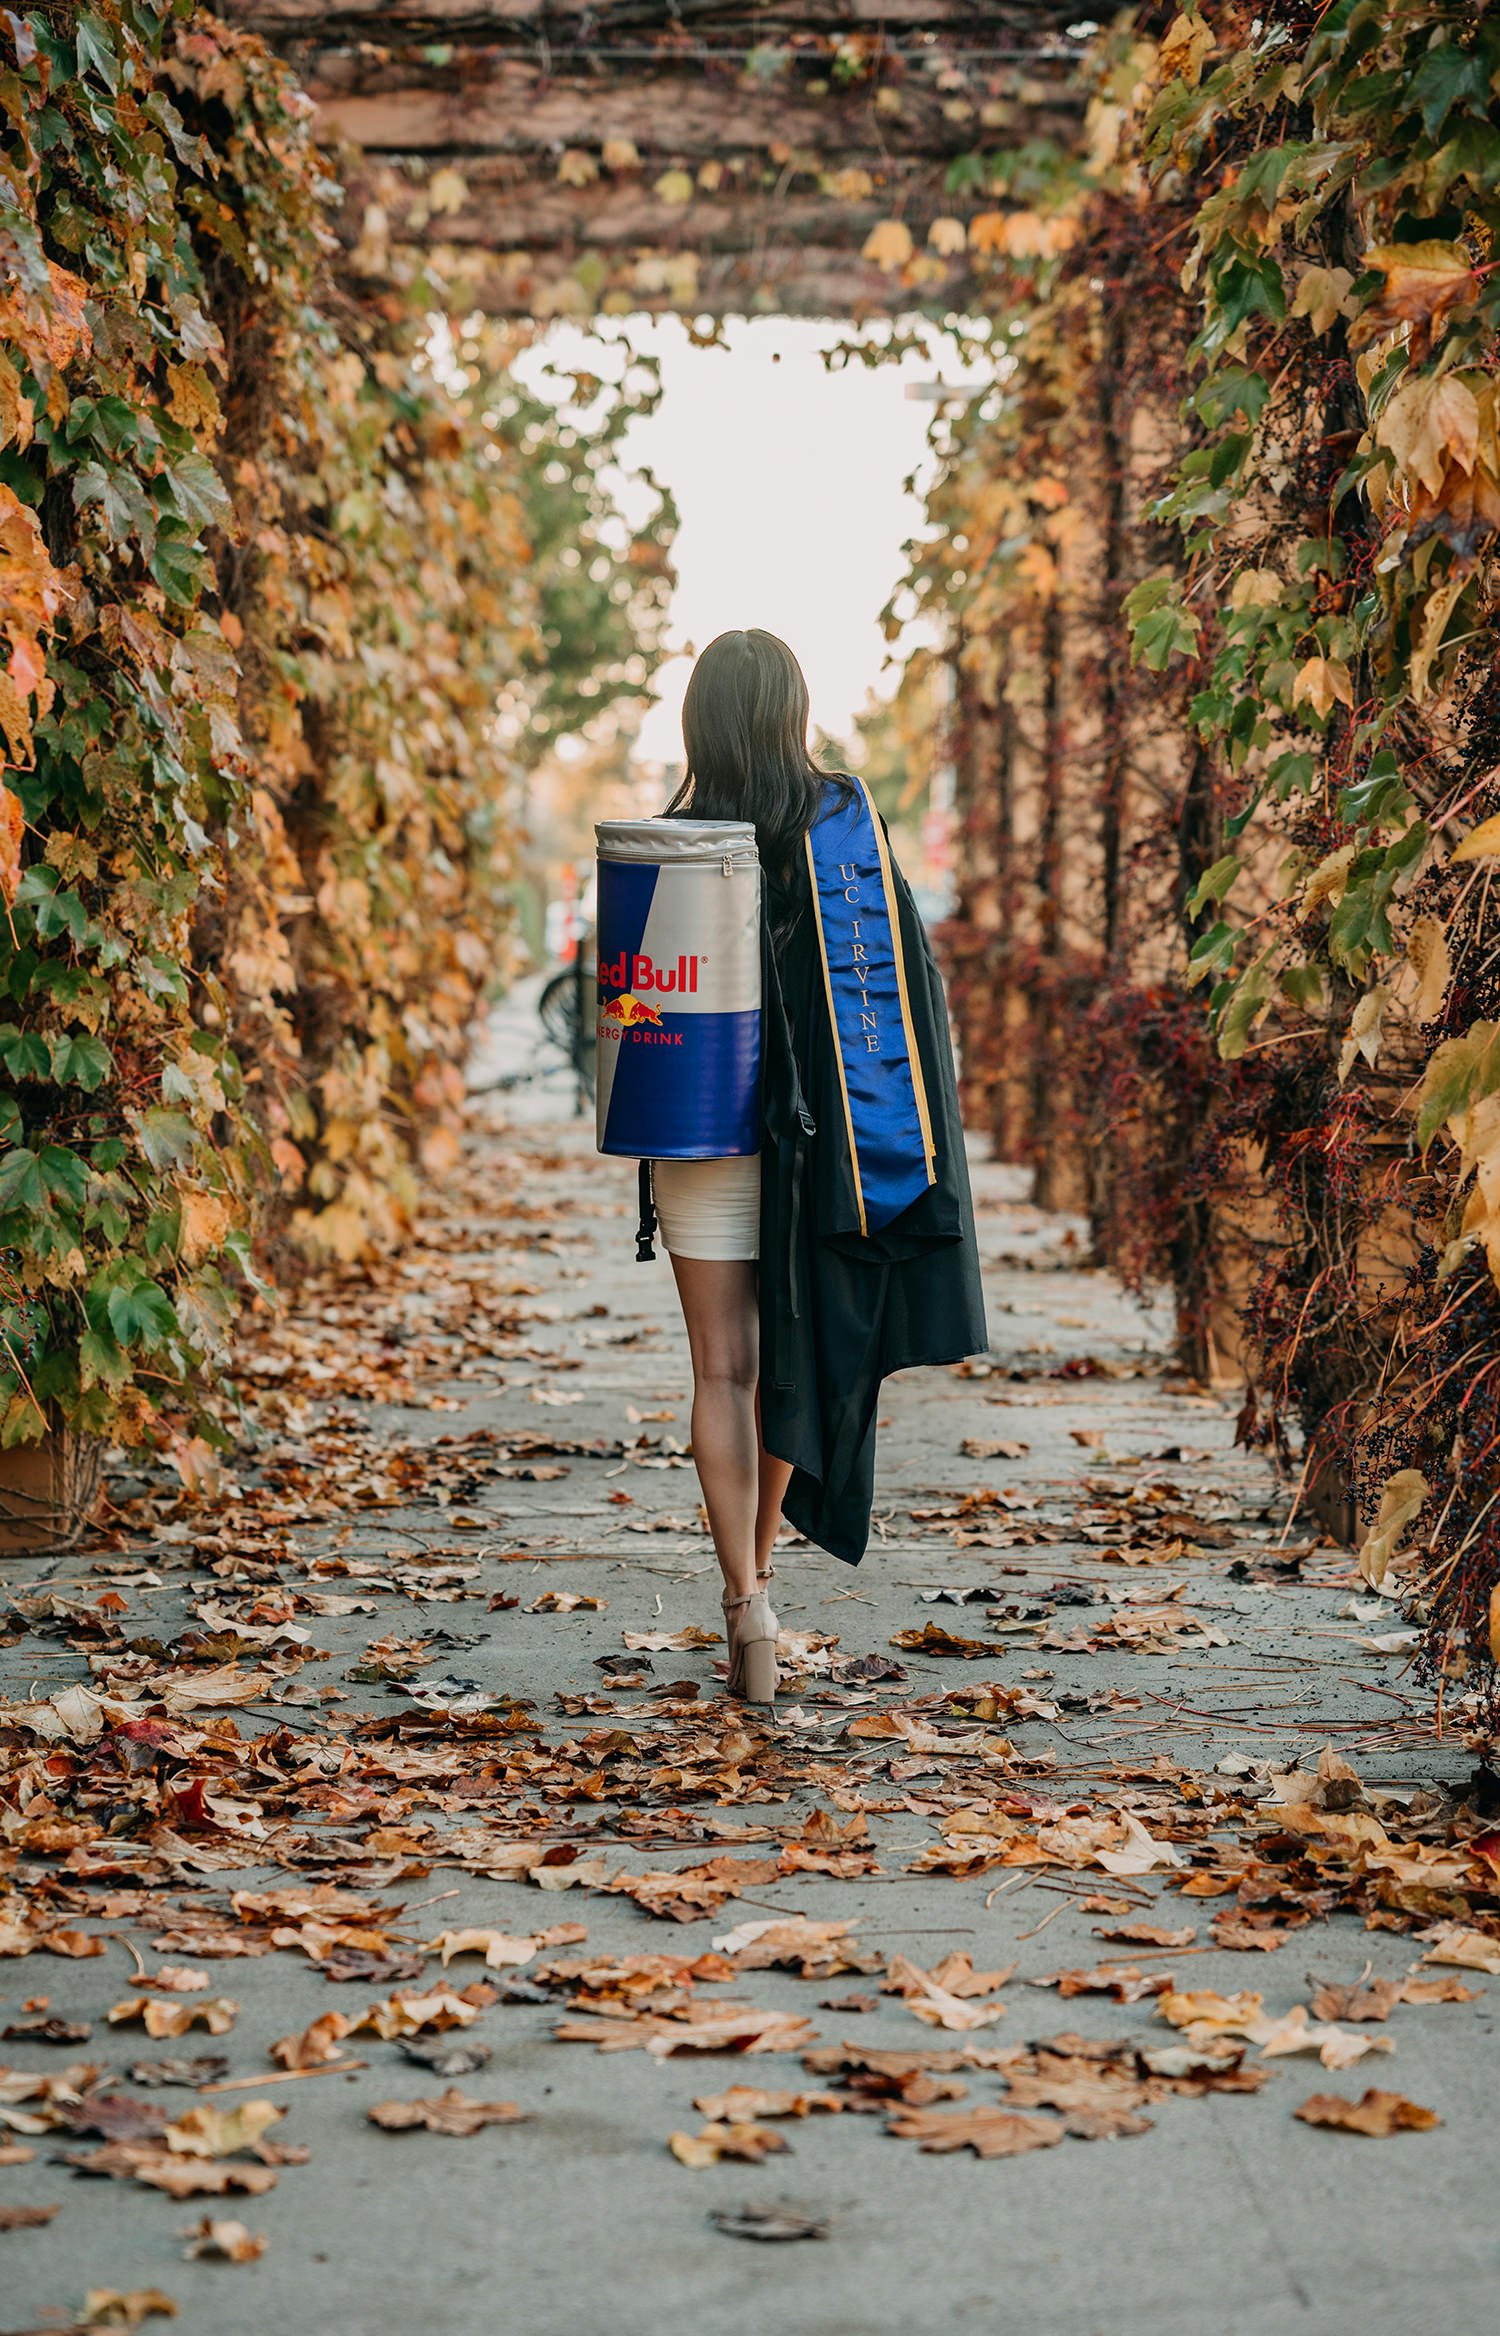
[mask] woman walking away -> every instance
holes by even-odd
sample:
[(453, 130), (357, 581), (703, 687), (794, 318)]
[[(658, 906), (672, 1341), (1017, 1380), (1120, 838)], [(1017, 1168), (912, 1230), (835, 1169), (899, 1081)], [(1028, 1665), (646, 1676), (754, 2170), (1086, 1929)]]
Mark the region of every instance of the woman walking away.
[(766, 1703), (776, 1695), (776, 1622), (767, 1592), (780, 1517), (837, 1557), (857, 1564), (869, 1538), (877, 1402), (883, 1377), (901, 1368), (961, 1360), (987, 1344), (946, 1005), (927, 936), (875, 805), (859, 779), (822, 772), (808, 751), (808, 687), (791, 649), (765, 630), (725, 632), (697, 660), (682, 714), (687, 771), (668, 816), (753, 823), (764, 877), (761, 1153), (745, 1158), (656, 1161), (651, 1168), (655, 1207), (683, 1306), (693, 1365), (692, 1448), (723, 1579), (731, 1694)]

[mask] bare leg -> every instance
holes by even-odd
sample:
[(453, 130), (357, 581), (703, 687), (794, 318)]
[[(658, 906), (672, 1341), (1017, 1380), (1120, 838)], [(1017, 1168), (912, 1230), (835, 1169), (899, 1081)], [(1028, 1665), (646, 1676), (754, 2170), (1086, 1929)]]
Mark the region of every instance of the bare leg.
[(754, 1594), (762, 1461), (755, 1402), (758, 1371), (757, 1269), (751, 1262), (692, 1259), (673, 1255), (671, 1260), (688, 1332), (694, 1378), (691, 1430), (693, 1455), (726, 1588), (731, 1599)]
[(773, 1547), (781, 1521), (781, 1506), (792, 1472), (792, 1465), (773, 1456), (765, 1450), (762, 1433), (760, 1397), (757, 1386), (755, 1406), (756, 1429), (759, 1454), (757, 1511), (755, 1533), (755, 1561), (757, 1574), (763, 1579), (770, 1571)]

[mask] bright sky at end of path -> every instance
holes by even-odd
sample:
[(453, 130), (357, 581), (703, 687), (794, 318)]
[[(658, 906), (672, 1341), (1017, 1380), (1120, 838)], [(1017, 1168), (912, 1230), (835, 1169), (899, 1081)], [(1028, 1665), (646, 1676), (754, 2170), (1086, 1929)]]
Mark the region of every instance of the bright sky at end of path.
[[(957, 352), (934, 331), (932, 351), (871, 368), (855, 362), (830, 372), (819, 354), (851, 334), (837, 321), (774, 318), (728, 321), (724, 347), (694, 347), (678, 319), (622, 319), (630, 345), (661, 363), (663, 395), (656, 412), (632, 424), (620, 450), (623, 467), (647, 466), (677, 499), (681, 525), (672, 551), (678, 577), (667, 638), (673, 655), (658, 677), (659, 697), (643, 723), (637, 752), (646, 763), (681, 760), (681, 705), (692, 659), (720, 631), (760, 626), (788, 640), (808, 676), (814, 723), (834, 737), (847, 735), (871, 693), (888, 694), (895, 681), (878, 618), (906, 565), (903, 546), (922, 525), (921, 501), (904, 490), (907, 477), (924, 469), (932, 404), (907, 396), (910, 384), (962, 378)], [(579, 326), (559, 326), (517, 364), (518, 375), (546, 395), (545, 367), (598, 367), (599, 343)]]

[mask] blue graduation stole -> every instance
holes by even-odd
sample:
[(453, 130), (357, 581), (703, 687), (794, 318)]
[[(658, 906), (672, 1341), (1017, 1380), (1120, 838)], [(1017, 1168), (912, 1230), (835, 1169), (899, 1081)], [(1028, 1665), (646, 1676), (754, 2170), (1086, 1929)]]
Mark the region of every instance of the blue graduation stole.
[(845, 1128), (862, 1235), (883, 1229), (936, 1181), (933, 1134), (909, 1000), (896, 893), (886, 836), (867, 787), (856, 777), (854, 798), (846, 800), (831, 786), (806, 838), (815, 920), (842, 1094)]

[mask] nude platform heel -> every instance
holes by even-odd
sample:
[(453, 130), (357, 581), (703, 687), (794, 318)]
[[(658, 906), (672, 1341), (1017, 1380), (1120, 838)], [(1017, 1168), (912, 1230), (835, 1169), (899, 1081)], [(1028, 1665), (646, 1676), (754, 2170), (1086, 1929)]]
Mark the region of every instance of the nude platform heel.
[(780, 1680), (776, 1654), (778, 1625), (767, 1593), (758, 1589), (753, 1595), (735, 1599), (724, 1597), (722, 1604), (729, 1633), (730, 1660), (726, 1691), (742, 1700), (773, 1705)]

